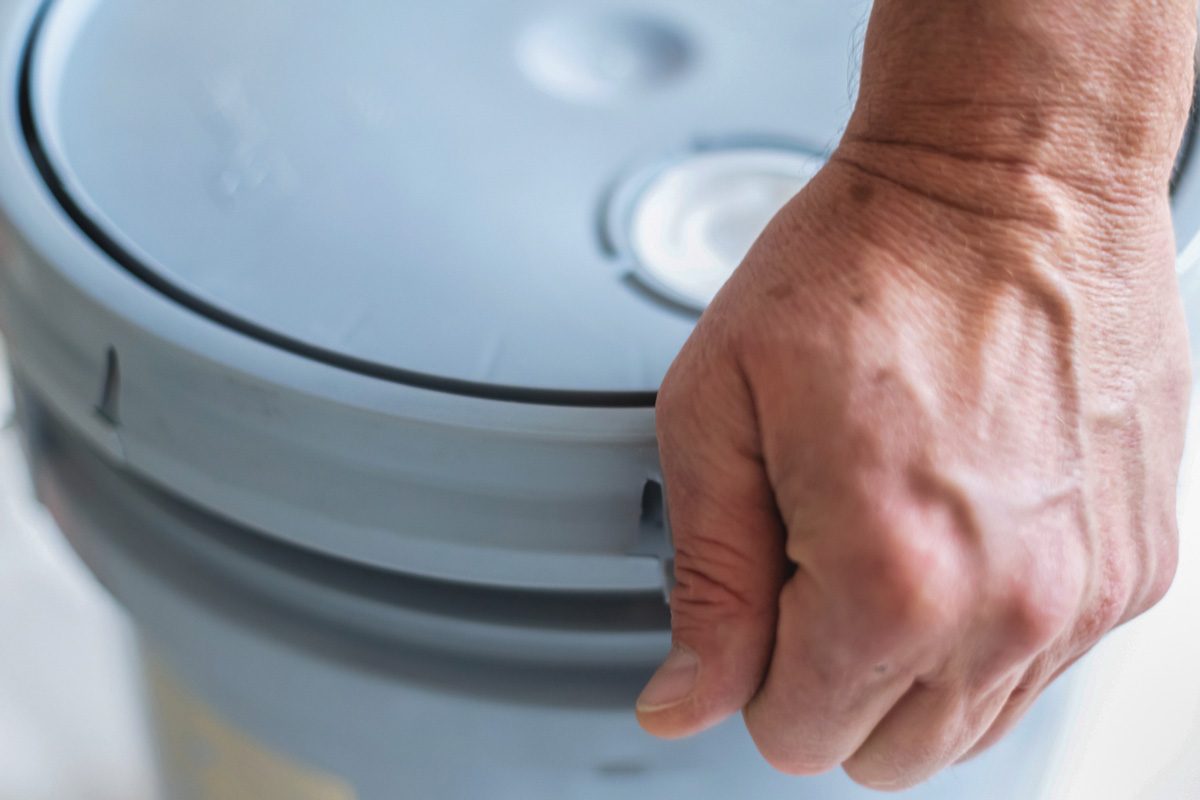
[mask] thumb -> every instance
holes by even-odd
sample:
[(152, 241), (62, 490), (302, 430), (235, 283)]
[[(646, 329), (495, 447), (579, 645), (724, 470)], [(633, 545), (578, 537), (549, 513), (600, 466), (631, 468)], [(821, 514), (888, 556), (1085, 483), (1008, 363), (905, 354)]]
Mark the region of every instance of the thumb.
[(687, 391), (686, 378), (664, 384), (657, 411), (661, 458), (675, 549), (675, 586), (671, 594), (673, 648), (648, 684), (637, 702), (638, 721), (649, 733), (666, 738), (686, 737), (713, 725), (743, 708), (758, 691), (770, 660), (775, 635), (778, 599), (785, 572), (783, 529), (759, 452), (758, 435), (749, 394), (736, 369), (721, 378), (707, 377), (705, 391)]

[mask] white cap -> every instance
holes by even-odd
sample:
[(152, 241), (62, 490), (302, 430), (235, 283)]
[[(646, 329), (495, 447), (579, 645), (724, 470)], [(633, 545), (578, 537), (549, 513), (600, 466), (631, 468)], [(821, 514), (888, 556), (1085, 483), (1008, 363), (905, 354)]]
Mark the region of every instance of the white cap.
[(628, 242), (641, 277), (660, 293), (691, 308), (703, 310), (734, 271), (767, 224), (824, 164), (820, 158), (798, 151), (779, 148), (749, 147), (704, 151), (671, 164), (654, 177), (633, 204)]

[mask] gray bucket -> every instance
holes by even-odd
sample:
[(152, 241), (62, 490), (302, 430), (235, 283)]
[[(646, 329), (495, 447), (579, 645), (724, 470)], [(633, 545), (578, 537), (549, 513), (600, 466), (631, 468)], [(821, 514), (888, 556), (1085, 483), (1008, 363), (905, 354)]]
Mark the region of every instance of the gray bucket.
[[(670, 642), (664, 594), (671, 569), (653, 427), (653, 393), (719, 278), (679, 272), (695, 244), (726, 269), (778, 201), (818, 167), (850, 108), (851, 46), (864, 12), (839, 3), (659, 1), (615, 13), (604, 3), (361, 3), (86, 0), (18, 0), (0, 7), (0, 76), (10, 114), (0, 118), (0, 321), (9, 344), (20, 422), (39, 494), (80, 556), (131, 615), (139, 632), (165, 794), (174, 798), (388, 798), (801, 797), (837, 800), (870, 795), (840, 774), (797, 780), (769, 770), (737, 720), (685, 742), (659, 742), (638, 730), (631, 704)], [(914, 798), (1035, 798), (1064, 719), (1061, 684), (996, 749), (910, 793)], [(696, 210), (752, 220), (693, 241), (656, 241), (644, 214), (688, 215)], [(1174, 198), (1181, 243), (1200, 227), (1200, 186), (1186, 157)], [(723, 207), (733, 185), (759, 186), (740, 207)], [(1196, 271), (1186, 277), (1193, 325), (1200, 313)]]

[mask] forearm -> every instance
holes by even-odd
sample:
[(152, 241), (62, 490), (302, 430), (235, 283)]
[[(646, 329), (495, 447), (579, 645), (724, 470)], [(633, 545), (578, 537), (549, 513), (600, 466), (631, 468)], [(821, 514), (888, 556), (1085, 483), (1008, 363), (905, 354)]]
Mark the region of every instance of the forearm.
[(867, 34), (859, 102), (844, 141), (848, 148), (863, 144), (930, 150), (1055, 177), (1083, 191), (1117, 199), (1165, 190), (1191, 101), (1197, 7), (1188, 0), (877, 0)]

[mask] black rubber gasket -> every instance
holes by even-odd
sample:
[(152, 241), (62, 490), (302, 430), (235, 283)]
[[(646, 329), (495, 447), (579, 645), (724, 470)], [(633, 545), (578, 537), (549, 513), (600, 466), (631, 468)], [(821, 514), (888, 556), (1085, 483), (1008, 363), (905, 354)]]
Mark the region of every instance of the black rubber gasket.
[(654, 407), (656, 391), (618, 391), (549, 389), (477, 382), (404, 369), (330, 350), (286, 335), (215, 305), (177, 285), (127, 251), (78, 205), (53, 167), (39, 133), (33, 109), (31, 79), (36, 47), (52, 0), (46, 0), (36, 13), (21, 59), (18, 95), (18, 115), (24, 138), (35, 166), (53, 197), (78, 228), (110, 259), (142, 283), (185, 308), (218, 324), (263, 343), (304, 358), (347, 371), (391, 382), (445, 393), (491, 400), (564, 407), (628, 408)]
[[(548, 389), (476, 382), (399, 368), (347, 355), (288, 336), (219, 307), (178, 286), (128, 252), (77, 204), (54, 169), (39, 135), (32, 103), (31, 73), (36, 46), (52, 0), (46, 0), (36, 13), (22, 56), (19, 76), (18, 113), (23, 134), (33, 162), (49, 190), (64, 211), (87, 237), (115, 263), (141, 282), (185, 308), (216, 323), (260, 342), (313, 361), (373, 378), (434, 391), (491, 400), (566, 407), (622, 408), (654, 407), (657, 391), (601, 391)], [(1197, 103), (1194, 99), (1186, 130), (1170, 185), (1172, 193), (1192, 157), (1197, 133)]]

